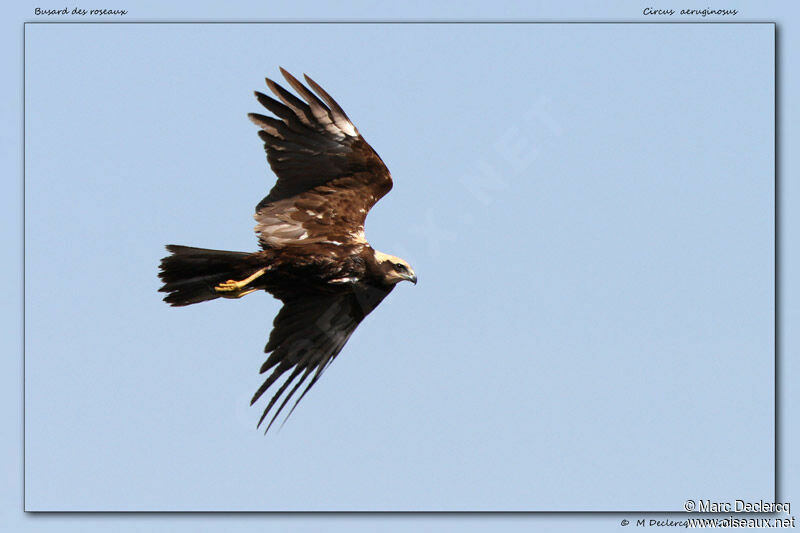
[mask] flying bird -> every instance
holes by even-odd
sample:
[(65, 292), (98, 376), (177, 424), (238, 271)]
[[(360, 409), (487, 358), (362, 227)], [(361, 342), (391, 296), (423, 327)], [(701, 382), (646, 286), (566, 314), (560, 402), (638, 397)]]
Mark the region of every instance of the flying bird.
[(303, 383), (307, 384), (287, 415), (286, 419), (338, 354), (363, 319), (380, 304), (399, 282), (406, 280), (416, 284), (417, 276), (405, 260), (373, 249), (365, 238), (364, 227), (368, 211), (393, 188), (389, 170), (332, 97), (307, 75), (306, 86), (281, 67), (280, 72), (299, 97), (267, 77), (266, 84), (277, 99), (255, 91), (256, 100), (274, 116), (251, 113), (248, 118), (259, 127), (268, 162), (278, 179), (267, 196), (257, 204), (254, 215), (260, 250), (252, 253), (225, 251), (167, 244), (169, 255), (161, 260), (159, 276), (163, 283), (164, 301), (173, 306), (183, 306), (220, 298), (236, 299), (257, 291), (266, 291), (284, 303), (273, 322), (273, 327), (264, 350), (268, 355), (259, 372), (267, 377), (252, 397), (251, 405), (288, 373), (270, 399), (257, 423), (258, 428), (277, 405), (265, 433)]

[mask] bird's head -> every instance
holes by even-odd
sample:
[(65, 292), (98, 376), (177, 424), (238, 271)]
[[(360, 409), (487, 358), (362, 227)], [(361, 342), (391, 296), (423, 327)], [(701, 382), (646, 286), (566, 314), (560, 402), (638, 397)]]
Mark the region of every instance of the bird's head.
[(417, 277), (410, 265), (404, 260), (398, 257), (387, 254), (381, 252), (375, 251), (375, 257), (384, 275), (384, 279), (387, 284), (394, 285), (405, 280), (417, 284)]

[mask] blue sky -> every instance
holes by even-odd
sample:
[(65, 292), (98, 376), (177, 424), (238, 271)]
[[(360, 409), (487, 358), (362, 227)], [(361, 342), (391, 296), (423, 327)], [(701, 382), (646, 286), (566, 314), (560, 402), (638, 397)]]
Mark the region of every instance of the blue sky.
[[(763, 26), (188, 26), (105, 26), (28, 26), (26, 200), (27, 218), (27, 493), (29, 509), (498, 509), (557, 510), (678, 509), (689, 492), (720, 499), (772, 497), (772, 118), (771, 26)], [(175, 310), (158, 301), (155, 265), (166, 242), (245, 250), (255, 248), (250, 210), (273, 182), (246, 112), (256, 109), (251, 94), (279, 65), (311, 74), (337, 99), (394, 172), (395, 189), (369, 216), (367, 234), (374, 246), (410, 260), (421, 278), (418, 287), (400, 287), (364, 324), (282, 431), (265, 438), (253, 429), (259, 411), (247, 407), (276, 303), (263, 295)], [(60, 283), (36, 284), (50, 275), (57, 252)], [(362, 51), (357, 63), (325, 43)]]

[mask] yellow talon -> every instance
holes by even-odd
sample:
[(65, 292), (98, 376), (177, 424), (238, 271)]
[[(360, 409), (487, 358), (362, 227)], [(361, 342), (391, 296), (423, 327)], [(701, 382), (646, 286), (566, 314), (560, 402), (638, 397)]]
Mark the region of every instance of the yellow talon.
[(215, 286), (215, 291), (219, 293), (223, 293), (227, 292), (234, 293), (229, 295), (221, 294), (222, 296), (238, 298), (255, 291), (259, 289), (254, 289), (254, 288), (243, 291), (242, 289), (251, 282), (264, 274), (267, 270), (266, 268), (262, 268), (250, 276), (240, 281), (234, 280), (228, 280)]
[(228, 280), (228, 281), (221, 283), (215, 287), (215, 291), (220, 292), (231, 292), (239, 290), (242, 288), (235, 280)]
[[(246, 295), (256, 291), (259, 289), (253, 288), (245, 290), (237, 290), (234, 292), (224, 293), (220, 293), (221, 297), (235, 299), (240, 298)], [(216, 287), (215, 290), (219, 291)]]

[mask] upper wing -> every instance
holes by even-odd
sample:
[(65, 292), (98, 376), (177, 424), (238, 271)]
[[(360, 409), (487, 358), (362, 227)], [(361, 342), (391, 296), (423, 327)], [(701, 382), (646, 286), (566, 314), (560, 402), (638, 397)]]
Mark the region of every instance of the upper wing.
[(292, 367), (292, 372), (275, 393), (264, 410), (258, 423), (259, 427), (278, 400), (296, 378), (300, 377), (282, 401), (267, 427), (267, 432), (289, 400), (313, 371), (313, 377), (293, 406), (287, 418), (307, 392), (314, 385), (330, 362), (335, 358), (363, 318), (376, 307), (391, 290), (373, 288), (353, 287), (353, 289), (334, 294), (304, 295), (286, 299), (282, 308), (274, 320), (274, 326), (265, 349), (270, 355), (260, 369), (261, 373), (274, 369), (252, 398), (251, 405), (257, 401), (270, 386)]
[(264, 140), (268, 162), (279, 179), (270, 192), (256, 207), (257, 232), (263, 248), (306, 242), (330, 241), (334, 242), (363, 241), (364, 223), (368, 210), (392, 188), (390, 173), (378, 155), (363, 138), (342, 109), (327, 92), (306, 75), (305, 80), (315, 93), (282, 68), (281, 72), (286, 80), (302, 98), (302, 100), (268, 78), (265, 82), (280, 101), (260, 93), (255, 93), (258, 101), (278, 118), (252, 113), (247, 116), (261, 128), (258, 135)]

